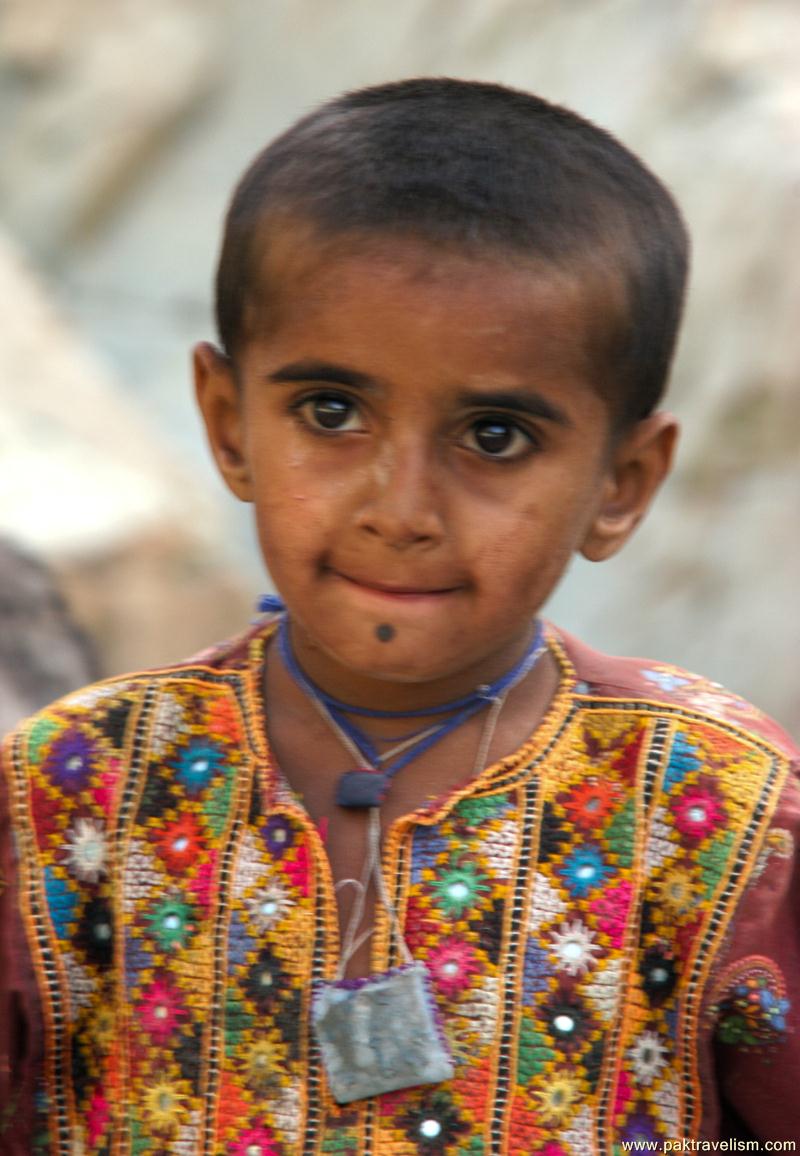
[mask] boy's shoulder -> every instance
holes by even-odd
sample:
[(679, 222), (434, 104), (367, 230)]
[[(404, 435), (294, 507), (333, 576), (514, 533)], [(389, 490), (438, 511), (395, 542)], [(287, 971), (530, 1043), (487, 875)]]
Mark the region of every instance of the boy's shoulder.
[(800, 749), (776, 721), (745, 699), (712, 680), (674, 665), (645, 659), (608, 655), (593, 649), (559, 628), (555, 633), (574, 669), (577, 693), (588, 698), (641, 704), (659, 711), (679, 711), (698, 720), (720, 724), (774, 747), (784, 756), (800, 765)]

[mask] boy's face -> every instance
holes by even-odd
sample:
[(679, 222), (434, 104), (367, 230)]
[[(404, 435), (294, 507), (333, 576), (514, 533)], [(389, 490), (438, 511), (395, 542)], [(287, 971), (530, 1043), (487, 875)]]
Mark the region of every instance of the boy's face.
[[(305, 236), (270, 257), (269, 283), (278, 285), (277, 300), (252, 317), (251, 337), (237, 359), (238, 384), (228, 363), (208, 345), (198, 347), (195, 357), (198, 393), (213, 450), (229, 486), (240, 498), (253, 502), (264, 559), (291, 613), (299, 657), (310, 673), (357, 691), (366, 678), (408, 683), (472, 683), (499, 674), (520, 653), (530, 634), (530, 624), (578, 550), (597, 560), (614, 552), (631, 531), (668, 467), (675, 427), (670, 419), (649, 419), (634, 430), (649, 449), (625, 448), (637, 438), (611, 439), (608, 409), (592, 381), (589, 354), (590, 319), (603, 304), (567, 278), (496, 260), (479, 260), (408, 241), (384, 239), (379, 248), (343, 243), (323, 254)], [(390, 642), (378, 639), (380, 625), (394, 628)]]

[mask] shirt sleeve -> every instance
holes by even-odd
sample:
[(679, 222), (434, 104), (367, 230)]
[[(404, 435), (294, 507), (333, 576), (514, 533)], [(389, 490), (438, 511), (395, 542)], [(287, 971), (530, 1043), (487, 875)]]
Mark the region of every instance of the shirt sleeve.
[(7, 785), (0, 765), (0, 1151), (6, 1156), (31, 1156), (37, 1130), (35, 1099), (40, 1080), (43, 1056), (42, 1039), (42, 1023), (33, 967), (20, 913), (15, 839), (11, 818)]
[(712, 981), (710, 1013), (714, 1019), (714, 1048), (718, 1085), (722, 1101), (723, 1119), (729, 1121), (729, 1135), (761, 1140), (795, 1140), (800, 1139), (800, 857), (797, 850), (800, 837), (800, 790), (795, 769), (780, 801), (730, 933), (728, 947)]

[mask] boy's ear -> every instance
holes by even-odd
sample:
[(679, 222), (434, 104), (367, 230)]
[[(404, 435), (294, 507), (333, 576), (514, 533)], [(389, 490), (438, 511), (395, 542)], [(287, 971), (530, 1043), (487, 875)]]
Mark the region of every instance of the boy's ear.
[(230, 359), (209, 342), (201, 342), (193, 349), (193, 366), (196, 397), (204, 421), (209, 445), (221, 475), (232, 493), (242, 501), (252, 501), (252, 483), (245, 449), (241, 394)]
[(612, 451), (599, 505), (579, 551), (590, 561), (602, 561), (614, 555), (628, 539), (644, 516), (654, 496), (670, 471), (679, 431), (678, 420), (666, 412), (657, 412), (640, 421), (629, 431), (624, 434)]

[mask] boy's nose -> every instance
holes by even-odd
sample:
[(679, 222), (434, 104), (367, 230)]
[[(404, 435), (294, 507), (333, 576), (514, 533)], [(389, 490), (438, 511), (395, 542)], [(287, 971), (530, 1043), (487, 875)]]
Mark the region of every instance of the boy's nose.
[(381, 538), (386, 544), (398, 549), (434, 543), (442, 539), (444, 528), (441, 503), (441, 482), (432, 454), (421, 447), (399, 447), (385, 446), (369, 466), (368, 485), (356, 518), (358, 527), (368, 534)]

